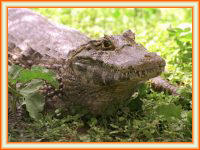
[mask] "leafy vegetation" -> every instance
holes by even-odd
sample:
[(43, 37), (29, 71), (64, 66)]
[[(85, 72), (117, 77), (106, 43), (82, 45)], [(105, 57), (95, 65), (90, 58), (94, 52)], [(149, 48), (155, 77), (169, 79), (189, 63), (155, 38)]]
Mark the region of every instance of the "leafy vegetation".
[[(130, 29), (136, 33), (136, 41), (143, 44), (149, 51), (153, 51), (159, 53), (166, 60), (167, 64), (166, 71), (161, 75), (180, 88), (179, 92), (182, 97), (169, 95), (163, 92), (159, 93), (154, 91), (148, 83), (140, 87), (138, 91), (134, 94), (130, 100), (119, 109), (115, 115), (111, 116), (102, 116), (96, 117), (84, 112), (77, 112), (76, 110), (71, 114), (64, 114), (64, 112), (58, 110), (53, 114), (40, 115), (40, 119), (31, 120), (27, 120), (21, 123), (19, 127), (14, 127), (9, 129), (9, 141), (36, 141), (43, 142), (54, 141), (67, 142), (71, 141), (82, 142), (188, 142), (192, 141), (192, 31), (191, 27), (192, 21), (192, 8), (98, 8), (34, 8), (33, 10), (39, 12), (44, 15), (57, 22), (77, 29), (91, 37), (96, 38), (108, 34), (120, 34), (125, 30)], [(14, 104), (9, 104), (16, 110), (16, 100), (22, 99), (26, 102), (27, 110), (32, 118), (36, 118), (41, 111), (44, 103), (42, 95), (38, 95), (38, 89), (43, 85), (45, 81), (56, 87), (59, 86), (52, 73), (44, 73), (45, 68), (33, 68), (30, 70), (25, 70), (17, 65), (9, 69), (9, 91), (14, 97)], [(22, 83), (23, 86), (19, 88), (17, 84)], [(39, 75), (42, 71), (44, 75)]]
[(44, 105), (45, 103), (45, 99), (43, 95), (39, 91), (42, 87), (45, 84), (43, 80), (44, 80), (48, 83), (58, 88), (58, 81), (56, 80), (56, 76), (53, 72), (46, 69), (46, 68), (35, 66), (37, 67), (32, 67), (32, 69), (31, 70), (22, 68), (22, 67), (15, 65), (11, 65), (13, 66), (9, 66), (8, 75), (8, 88), (9, 92), (12, 96), (12, 99), (9, 99), (10, 104), (12, 112), (16, 115), (17, 106), (17, 102), (18, 103), (22, 105), (25, 105), (27, 110), (29, 113), (30, 117), (34, 118), (35, 119), (39, 119), (40, 114), (43, 110)]

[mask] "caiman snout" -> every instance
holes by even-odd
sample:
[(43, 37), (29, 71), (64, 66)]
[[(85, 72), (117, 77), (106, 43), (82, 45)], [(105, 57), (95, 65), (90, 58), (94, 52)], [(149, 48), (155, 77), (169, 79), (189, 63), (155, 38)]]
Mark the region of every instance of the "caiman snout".
[(153, 58), (157, 56), (158, 55), (154, 52), (151, 52), (144, 55), (144, 56), (148, 58)]
[(158, 55), (154, 52), (150, 52), (144, 55), (144, 57), (143, 62), (147, 62), (145, 63), (149, 66), (155, 67), (155, 65), (161, 67), (165, 67), (166, 63), (165, 60)]
[(129, 72), (131, 72), (130, 78), (128, 79), (133, 80), (137, 79), (140, 80), (147, 80), (151, 78), (155, 77), (161, 74), (164, 70), (166, 64), (165, 60), (158, 55), (154, 52), (148, 52), (142, 56), (140, 60), (138, 60), (138, 63), (133, 65), (129, 66)]

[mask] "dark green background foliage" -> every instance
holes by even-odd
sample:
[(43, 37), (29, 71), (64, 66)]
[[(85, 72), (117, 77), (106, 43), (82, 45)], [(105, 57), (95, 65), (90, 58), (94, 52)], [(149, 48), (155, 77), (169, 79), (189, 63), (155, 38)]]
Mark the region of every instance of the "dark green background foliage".
[(163, 92), (159, 93), (152, 90), (149, 84), (142, 85), (137, 92), (133, 95), (131, 99), (126, 101), (120, 108), (114, 116), (107, 116), (95, 117), (85, 112), (81, 112), (75, 109), (70, 115), (62, 114), (62, 110), (58, 110), (53, 114), (48, 114), (37, 120), (30, 120), (21, 124), (22, 128), (11, 128), (9, 131), (9, 141), (82, 141), (87, 142), (94, 141), (108, 142), (112, 141), (117, 142), (167, 142), (187, 142), (192, 141), (192, 28), (192, 8), (101, 8), (41, 8), (35, 8), (34, 11), (38, 12), (56, 22), (76, 29), (92, 38), (97, 38), (107, 34), (120, 34), (125, 30), (130, 29), (136, 33), (136, 42), (141, 43), (150, 51), (156, 52), (164, 58), (167, 64), (166, 69), (162, 76), (180, 88), (179, 92), (182, 96), (181, 98), (169, 95)]

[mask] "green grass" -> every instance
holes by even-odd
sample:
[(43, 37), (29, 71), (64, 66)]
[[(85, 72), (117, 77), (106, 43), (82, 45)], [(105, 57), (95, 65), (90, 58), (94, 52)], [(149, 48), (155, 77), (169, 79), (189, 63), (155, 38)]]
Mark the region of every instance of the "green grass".
[(192, 142), (192, 46), (192, 41), (190, 28), (192, 24), (192, 9), (190, 8), (103, 8), (45, 8), (35, 8), (33, 10), (38, 12), (56, 22), (76, 29), (92, 38), (97, 38), (107, 34), (120, 34), (125, 30), (130, 29), (136, 33), (136, 41), (143, 44), (149, 51), (157, 52), (167, 61), (166, 71), (161, 75), (172, 83), (180, 87), (180, 92), (183, 98), (181, 98), (162, 93), (158, 93), (152, 90), (149, 84), (142, 86), (136, 94), (130, 99), (128, 104), (124, 104), (115, 115), (108, 117), (103, 116), (99, 117), (95, 117), (88, 114), (77, 113), (76, 111), (72, 114), (47, 114), (40, 120), (36, 122), (29, 119), (20, 124), (21, 128), (11, 128), (9, 131), (9, 141), (57, 141), (108, 142)]

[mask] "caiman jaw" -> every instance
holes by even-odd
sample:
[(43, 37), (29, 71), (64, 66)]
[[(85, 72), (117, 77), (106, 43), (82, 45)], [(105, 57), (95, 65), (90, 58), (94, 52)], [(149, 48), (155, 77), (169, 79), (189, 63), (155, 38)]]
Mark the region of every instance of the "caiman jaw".
[(157, 76), (161, 74), (164, 70), (164, 64), (163, 66), (159, 66), (155, 67), (155, 66), (151, 68), (142, 70), (143, 69), (139, 70), (133, 68), (130, 70), (129, 71), (120, 73), (120, 77), (121, 79), (119, 80), (124, 80), (139, 81), (144, 80), (144, 81)]
[(139, 62), (137, 66), (132, 66), (128, 67), (128, 71), (120, 71), (125, 73), (122, 73), (122, 77), (124, 76), (126, 80), (143, 80), (147, 80), (151, 78), (155, 77), (161, 74), (164, 70), (166, 64), (164, 60), (159, 56), (153, 53), (149, 53), (149, 54), (154, 56), (153, 59), (149, 58), (149, 56), (148, 54), (146, 59), (146, 57), (142, 60), (141, 61), (141, 65)]
[(128, 81), (145, 81), (151, 78), (153, 78), (160, 75), (164, 70), (165, 66), (165, 62), (161, 57), (160, 62), (156, 62), (155, 64), (151, 66), (150, 64), (146, 64), (135, 66), (131, 66), (127, 68), (129, 69), (125, 69), (112, 71), (110, 72), (115, 72), (113, 77), (116, 82), (119, 81), (119, 82)]

